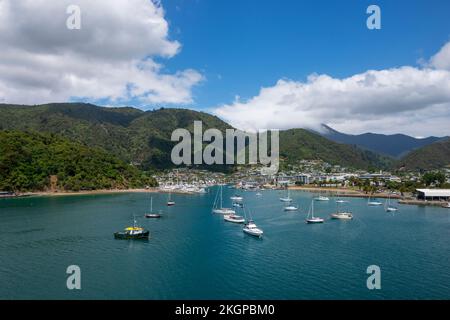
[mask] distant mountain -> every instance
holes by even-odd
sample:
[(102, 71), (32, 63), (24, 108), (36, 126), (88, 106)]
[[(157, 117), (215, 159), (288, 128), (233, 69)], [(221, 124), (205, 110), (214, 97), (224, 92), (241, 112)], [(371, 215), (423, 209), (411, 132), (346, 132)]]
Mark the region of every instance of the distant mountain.
[(447, 166), (450, 166), (450, 138), (447, 138), (413, 151), (403, 158), (397, 162), (397, 168), (404, 168), (407, 170), (427, 170), (440, 169)]
[(400, 158), (405, 155), (414, 150), (433, 143), (442, 139), (438, 137), (431, 137), (420, 139), (401, 134), (387, 135), (381, 134), (367, 133), (356, 135), (341, 133), (326, 125), (322, 125), (322, 129), (320, 134), (329, 139), (337, 142), (354, 145), (379, 153), (391, 156), (396, 158)]
[(289, 160), (289, 162), (305, 159), (314, 160), (320, 159), (329, 163), (343, 166), (363, 169), (378, 168), (388, 168), (392, 165), (393, 161), (390, 157), (383, 156), (367, 150), (363, 150), (355, 146), (334, 142), (320, 135), (304, 129), (293, 129), (280, 132), (280, 156)]
[(153, 186), (157, 184), (155, 180), (141, 172), (134, 167), (120, 160), (116, 157), (99, 148), (91, 148), (58, 136), (50, 134), (32, 133), (28, 132), (0, 130), (0, 190), (19, 191), (39, 191), (47, 190), (50, 185), (50, 176), (54, 175), (58, 177), (56, 188), (60, 190), (73, 191), (117, 188), (121, 189), (137, 187)]
[[(113, 154), (128, 163), (132, 163), (145, 170), (154, 168), (158, 169), (173, 167), (170, 157), (171, 151), (175, 143), (171, 141), (171, 133), (178, 128), (185, 128), (192, 132), (194, 120), (202, 120), (204, 129), (216, 128), (222, 131), (232, 127), (218, 118), (209, 114), (185, 109), (162, 109), (146, 112), (132, 108), (108, 108), (96, 106), (91, 104), (73, 103), (63, 103), (32, 106), (10, 105), (0, 104), (0, 129), (9, 130), (18, 130), (30, 132), (44, 132), (57, 134), (87, 146), (101, 148)], [(301, 129), (287, 130), (280, 133), (280, 148), (281, 155), (291, 161), (306, 159), (320, 159), (329, 163), (358, 168), (385, 168), (392, 160), (370, 151), (332, 141), (318, 134)]]

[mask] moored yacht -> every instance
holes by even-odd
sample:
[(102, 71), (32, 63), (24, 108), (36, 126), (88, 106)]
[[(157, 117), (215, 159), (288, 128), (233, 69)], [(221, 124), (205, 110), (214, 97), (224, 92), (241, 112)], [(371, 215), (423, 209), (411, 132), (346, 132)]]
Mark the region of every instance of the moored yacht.
[(262, 237), (263, 233), (263, 231), (259, 228), (257, 226), (254, 222), (253, 220), (249, 220), (245, 225), (243, 229), (243, 232), (250, 235), (257, 237)]
[(290, 190), (288, 189), (287, 193), (287, 197), (281, 197), (279, 200), (282, 202), (292, 202), (292, 199), (290, 197)]
[(289, 206), (284, 207), (284, 211), (295, 211), (299, 210), (299, 207), (292, 205), (287, 205)]
[(167, 206), (174, 206), (175, 204), (175, 200), (174, 202), (171, 198), (171, 192), (169, 192), (169, 198), (168, 196)]
[(371, 200), (371, 197), (369, 197), (368, 200), (367, 204), (369, 205), (367, 206), (381, 206), (382, 204), (383, 203), (379, 201), (375, 201)]
[(245, 222), (245, 218), (241, 216), (235, 214), (232, 214), (228, 215), (224, 215), (224, 220), (228, 222), (236, 223), (240, 224)]
[(328, 197), (324, 196), (319, 196), (314, 199), (316, 201), (329, 201), (330, 199)]
[(145, 214), (145, 218), (161, 218), (161, 214), (159, 213), (154, 213), (153, 210), (153, 205), (152, 207), (153, 202), (153, 198), (151, 197), (150, 211), (149, 212)]
[(398, 208), (392, 205), (390, 199), (390, 194), (389, 196), (385, 203), (385, 211), (388, 212), (394, 212), (398, 211)]
[(212, 212), (216, 214), (217, 214), (229, 215), (237, 213), (234, 210), (230, 208), (224, 208), (223, 205), (223, 186), (221, 185), (220, 184), (219, 189), (216, 195), (213, 207)]
[(134, 222), (133, 226), (128, 227), (122, 232), (118, 232), (114, 233), (115, 240), (116, 239), (148, 239), (149, 235), (149, 231), (144, 229), (141, 227), (137, 226), (136, 220), (134, 218)]
[(235, 196), (230, 197), (231, 200), (236, 202), (240, 202), (243, 201), (243, 197), (238, 195), (233, 195)]
[[(259, 238), (262, 237), (263, 233), (263, 230), (258, 227), (253, 220), (252, 216), (250, 211), (248, 211), (248, 215), (246, 215), (245, 210), (246, 209), (243, 209), (245, 217), (247, 220), (247, 221), (244, 226), (243, 231), (245, 233), (249, 235), (254, 236)], [(247, 218), (248, 216), (248, 220)]]
[(333, 213), (330, 215), (332, 219), (349, 220), (353, 219), (353, 216), (351, 212), (347, 211), (340, 211), (339, 208), (339, 203), (341, 202), (337, 202), (337, 208), (335, 213)]
[(306, 219), (306, 223), (311, 224), (323, 223), (324, 221), (325, 220), (319, 217), (314, 217), (314, 198), (311, 202), (311, 205), (309, 210), (308, 215)]

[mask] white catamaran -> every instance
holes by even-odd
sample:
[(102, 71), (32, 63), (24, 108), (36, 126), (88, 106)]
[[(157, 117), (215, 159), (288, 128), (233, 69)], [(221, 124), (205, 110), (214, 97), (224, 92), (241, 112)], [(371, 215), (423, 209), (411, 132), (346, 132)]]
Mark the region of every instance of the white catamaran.
[(229, 215), (236, 214), (235, 210), (234, 210), (230, 208), (224, 208), (223, 205), (223, 187), (224, 186), (220, 185), (217, 193), (215, 199), (213, 207), (212, 212), (218, 214)]

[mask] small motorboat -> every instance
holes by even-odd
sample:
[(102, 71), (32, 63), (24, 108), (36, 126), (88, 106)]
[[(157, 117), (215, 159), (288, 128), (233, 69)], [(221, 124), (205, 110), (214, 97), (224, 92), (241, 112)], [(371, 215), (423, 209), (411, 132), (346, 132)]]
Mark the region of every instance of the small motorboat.
[(449, 202), (445, 205), (443, 205), (443, 208), (450, 208), (450, 202)]
[(238, 202), (243, 201), (243, 197), (238, 195), (235, 195), (229, 198), (233, 201), (237, 201)]
[(128, 227), (122, 232), (118, 232), (114, 233), (114, 238), (117, 239), (131, 239), (129, 240), (138, 239), (148, 239), (149, 237), (149, 231), (143, 228), (136, 225), (136, 220), (134, 220), (134, 223), (132, 227)]
[(242, 208), (243, 208), (243, 203), (238, 202), (234, 202), (236, 203), (233, 203), (233, 207)]
[(318, 201), (327, 201), (331, 200), (327, 197), (323, 196), (318, 196), (320, 197), (317, 197), (313, 200)]
[(236, 211), (230, 208), (216, 208), (211, 211), (216, 214), (229, 215), (237, 213), (235, 212)]
[(249, 220), (245, 225), (243, 229), (243, 232), (252, 236), (258, 237), (258, 238), (262, 237), (263, 233), (263, 231), (259, 228), (257, 226), (254, 222), (253, 220)]
[(332, 214), (331, 213), (331, 218), (334, 219), (346, 220), (350, 220), (353, 219), (353, 216), (351, 212), (337, 212)]
[(340, 200), (336, 200), (336, 203), (342, 204), (343, 203), (348, 203), (348, 201), (346, 200), (338, 199)]
[(299, 208), (293, 205), (289, 205), (285, 207), (284, 206), (284, 211), (295, 211), (299, 210)]
[(257, 197), (261, 197), (262, 195), (262, 193), (258, 192), (255, 194)]
[(346, 220), (350, 220), (353, 219), (353, 216), (351, 212), (347, 211), (340, 211), (339, 209), (339, 205), (342, 203), (337, 201), (336, 200), (336, 204), (337, 208), (335, 213), (333, 213), (330, 215), (332, 219)]
[(224, 220), (228, 222), (236, 223), (240, 224), (245, 222), (245, 218), (241, 216), (233, 214), (229, 214), (231, 215), (224, 215)]

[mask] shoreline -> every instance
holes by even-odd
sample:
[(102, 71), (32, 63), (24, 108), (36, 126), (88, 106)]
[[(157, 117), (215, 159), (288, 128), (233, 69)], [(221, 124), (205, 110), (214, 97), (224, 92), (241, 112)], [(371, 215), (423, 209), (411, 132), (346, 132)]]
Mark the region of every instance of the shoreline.
[(288, 189), (293, 190), (303, 191), (310, 192), (319, 192), (332, 193), (339, 197), (344, 197), (371, 198), (386, 198), (399, 199), (403, 198), (400, 195), (384, 193), (368, 194), (357, 190), (345, 188), (331, 187), (313, 187), (297, 186), (292, 187), (288, 187)]
[(115, 194), (122, 193), (155, 193), (159, 192), (158, 188), (150, 188), (148, 189), (109, 189), (101, 190), (79, 191), (59, 191), (55, 192), (47, 191), (34, 192), (19, 194), (14, 198), (17, 198), (35, 196), (47, 196), (51, 197), (66, 196), (89, 195)]

